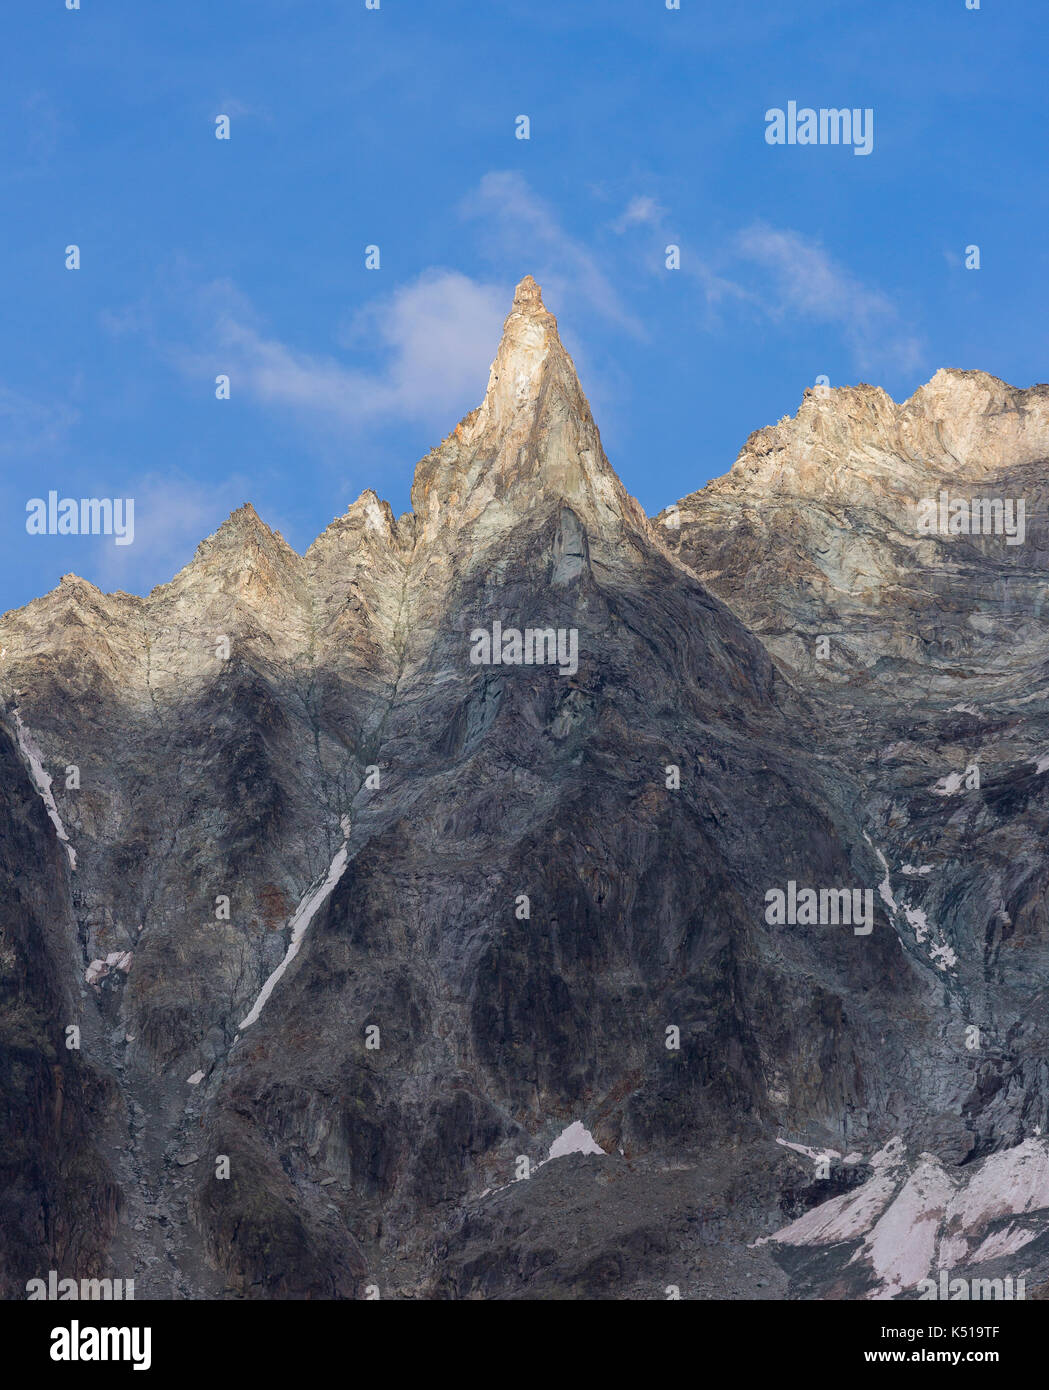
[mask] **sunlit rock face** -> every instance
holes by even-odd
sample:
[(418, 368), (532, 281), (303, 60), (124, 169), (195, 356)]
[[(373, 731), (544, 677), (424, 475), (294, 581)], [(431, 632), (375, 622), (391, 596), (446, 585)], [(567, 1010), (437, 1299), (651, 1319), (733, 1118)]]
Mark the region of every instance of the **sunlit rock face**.
[[(809, 389), (796, 416), (752, 434), (728, 474), (669, 508), (657, 520), (668, 543), (716, 593), (732, 605), (787, 667), (805, 677), (818, 676), (820, 686), (843, 681), (850, 690), (873, 684), (889, 695), (978, 696), (1017, 681), (1030, 663), (1040, 664), (1046, 633), (1042, 588), (1049, 557), (1046, 461), (1049, 456), (1049, 385), (1018, 391), (981, 372), (941, 370), (901, 406), (873, 386)], [(958, 501), (1012, 504), (1024, 503), (1023, 537), (960, 531), (942, 534), (920, 524), (921, 504)], [(815, 638), (829, 636), (829, 655), (818, 657)]]
[[(51, 1157), (19, 1188), (0, 1276), (9, 1297), (49, 1271), (136, 1279), (136, 1297), (581, 1298), (911, 1296), (933, 1208), (940, 1248), (961, 1264), (1004, 1258), (1043, 1280), (1037, 1222), (1049, 1082), (1039, 1030), (1047, 971), (1044, 855), (1049, 739), (1041, 690), (1047, 388), (1018, 392), (979, 373), (942, 372), (902, 407), (870, 386), (806, 396), (797, 418), (753, 435), (730, 474), (650, 521), (618, 480), (541, 290), (529, 276), (518, 285), (482, 404), (417, 466), (410, 513), (398, 518), (368, 490), (300, 556), (246, 504), (205, 540), (186, 569), (145, 597), (103, 593), (76, 577), (0, 621), (1, 870), (19, 908), (3, 926), (5, 1043), (32, 1084), (5, 1113)], [(921, 533), (916, 508), (944, 491), (952, 498), (1025, 498), (1025, 536)], [(1009, 1154), (1016, 1199), (1006, 1212), (966, 1198), (968, 1174)], [(55, 1087), (75, 1120), (83, 1186), (63, 1180)], [(27, 1216), (45, 1199), (59, 1214), (50, 1229)], [(869, 900), (869, 918), (839, 915)]]
[[(885, 870), (879, 889), (906, 952), (941, 972), (944, 993), (936, 1014), (949, 1045), (969, 1054), (967, 1080), (944, 1108), (965, 1118), (955, 1141), (975, 1155), (1018, 1142), (1045, 1123), (1046, 1073), (1038, 1010), (1047, 963), (1045, 836), (1049, 732), (1044, 684), (1049, 615), (1045, 602), (1049, 547), (1049, 386), (1020, 391), (979, 372), (940, 371), (901, 406), (871, 386), (807, 392), (797, 416), (751, 436), (730, 472), (659, 516), (667, 543), (764, 643), (782, 672), (820, 708), (821, 737), (813, 752), (853, 789), (863, 832)], [(975, 502), (1015, 523), (975, 531)], [(933, 525), (921, 526), (920, 507), (935, 502)]]

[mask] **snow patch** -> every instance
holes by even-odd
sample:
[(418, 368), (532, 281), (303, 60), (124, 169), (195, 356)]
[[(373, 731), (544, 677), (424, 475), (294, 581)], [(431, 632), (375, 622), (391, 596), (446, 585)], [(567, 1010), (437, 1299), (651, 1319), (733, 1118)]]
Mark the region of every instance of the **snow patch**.
[(493, 1188), (487, 1187), (480, 1193), (477, 1200), (499, 1193), (520, 1182), (527, 1181), (542, 1167), (556, 1159), (577, 1153), (607, 1156), (607, 1152), (598, 1145), (590, 1132), (580, 1121), (576, 1121), (563, 1130), (550, 1146), (547, 1158), (529, 1167), (528, 1176), (516, 1176), (509, 1182)]
[(52, 791), (52, 780), (43, 767), (42, 754), (30, 735), (17, 710), (14, 710), (14, 720), (18, 745), (29, 766), (30, 774), (36, 789), (55, 828), (57, 836), (66, 851), (72, 871), (76, 871), (77, 857), (61, 820)]
[[(1031, 1138), (1015, 1148), (990, 1155), (975, 1172), (950, 1173), (935, 1155), (922, 1154), (912, 1171), (906, 1175), (903, 1141), (897, 1137), (869, 1161), (875, 1174), (860, 1188), (824, 1202), (766, 1240), (797, 1246), (818, 1246), (863, 1239), (849, 1263), (867, 1263), (879, 1279), (873, 1298), (889, 1298), (914, 1287), (933, 1270), (958, 1268), (1015, 1253), (1045, 1232), (1036, 1223), (1014, 1223), (1007, 1218), (1034, 1212), (1049, 1212), (1049, 1147), (1043, 1139)], [(1005, 1223), (990, 1232), (987, 1227), (997, 1222)]]
[(964, 1230), (1002, 1216), (1024, 1213), (1049, 1206), (1049, 1153), (1043, 1143), (1032, 1138), (1013, 1148), (991, 1154), (973, 1177), (951, 1212)]
[[(905, 906), (904, 915), (914, 931), (917, 944), (922, 945), (931, 940), (932, 932), (925, 913), (922, 909)], [(945, 971), (957, 963), (957, 957), (952, 947), (943, 941), (933, 941), (928, 948), (928, 955), (939, 970)]]
[(945, 972), (957, 964), (957, 956), (952, 947), (945, 943), (930, 946), (930, 955), (937, 967)]
[(1011, 1225), (996, 1232), (991, 1233), (975, 1251), (968, 1258), (968, 1262), (975, 1264), (983, 1261), (1013, 1254), (1036, 1237), (1038, 1233)]
[(324, 880), (312, 886), (300, 902), (290, 920), (291, 938), (284, 958), (267, 979), (249, 1013), (239, 1025), (240, 1032), (255, 1023), (277, 984), (299, 951), (303, 937), (317, 912), (330, 895), (345, 871), (348, 861), (348, 848), (345, 842), (335, 855)]
[(955, 1190), (954, 1183), (937, 1158), (926, 1154), (890, 1204), (879, 1217), (850, 1263), (863, 1259), (870, 1263), (881, 1281), (881, 1288), (874, 1296), (887, 1298), (917, 1285), (933, 1264), (939, 1230)]
[(814, 1162), (832, 1159), (841, 1159), (842, 1155), (839, 1150), (829, 1149), (817, 1150), (798, 1143), (789, 1141), (777, 1136), (776, 1143), (792, 1150), (808, 1158)]
[(198, 1070), (187, 1078), (187, 1084), (196, 1086), (203, 1080), (204, 1076), (203, 1070)]
[(896, 1136), (881, 1149), (874, 1154), (870, 1161), (870, 1165), (875, 1171), (901, 1163), (905, 1157), (906, 1147), (902, 1136)]
[[(886, 873), (885, 879), (879, 885), (879, 894), (892, 913), (902, 912), (915, 934), (917, 944), (921, 946), (934, 937), (934, 931), (929, 924), (924, 910), (897, 903), (891, 889), (891, 871), (885, 856), (874, 844), (866, 833), (865, 837)], [(953, 949), (941, 939), (929, 945), (928, 952), (931, 962), (940, 970), (945, 972), (957, 963), (957, 956)], [(932, 866), (924, 865), (919, 867), (904, 865), (901, 872), (908, 876), (924, 875), (931, 872)]]
[(566, 1128), (550, 1147), (548, 1158), (544, 1162), (575, 1153), (605, 1155), (606, 1151), (597, 1144), (589, 1130), (585, 1128), (581, 1122), (576, 1121)]
[(905, 906), (904, 911), (906, 919), (914, 931), (917, 943), (923, 945), (929, 935), (929, 929), (926, 915), (923, 910)]
[(898, 1179), (894, 1173), (887, 1171), (875, 1175), (859, 1188), (831, 1199), (811, 1209), (801, 1217), (768, 1239), (796, 1246), (832, 1244), (858, 1239), (866, 1233), (891, 1200), (896, 1190)]
[(955, 794), (961, 787), (964, 779), (964, 773), (950, 773), (939, 781), (931, 790), (934, 795), (947, 796)]
[(883, 901), (893, 912), (897, 911), (897, 905), (891, 890), (891, 877), (888, 862), (883, 853), (874, 845), (869, 836), (865, 835), (865, 839), (871, 847), (885, 872), (885, 878), (878, 886), (879, 893)]

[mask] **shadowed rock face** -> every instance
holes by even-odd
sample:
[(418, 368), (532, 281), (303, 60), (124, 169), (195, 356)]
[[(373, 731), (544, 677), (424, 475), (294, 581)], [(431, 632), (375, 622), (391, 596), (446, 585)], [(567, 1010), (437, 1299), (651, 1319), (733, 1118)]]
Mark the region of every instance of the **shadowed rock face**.
[[(1049, 1096), (1038, 1000), (1046, 975), (1045, 892), (1039, 637), (1046, 387), (1020, 394), (980, 374), (941, 373), (902, 408), (869, 387), (806, 400), (797, 418), (753, 436), (730, 475), (651, 523), (617, 478), (537, 284), (519, 284), (483, 403), (417, 466), (411, 512), (400, 518), (368, 491), (300, 557), (246, 505), (209, 538), (183, 572), (145, 598), (103, 593), (76, 577), (0, 622), (4, 773), (0, 870), (29, 896), (3, 961), (11, 1045), (37, 1079), (4, 1121), (37, 1134), (43, 1165), (8, 1189), (22, 1212), (45, 1200), (52, 1225), (24, 1218), (0, 1265), (8, 1297), (51, 1269), (135, 1279), (137, 1297), (326, 1297), (541, 1298), (773, 1297), (866, 1294), (880, 1286), (870, 1269), (849, 1279), (801, 1240), (755, 1241), (878, 1177), (872, 1157), (898, 1134), (891, 1172), (900, 1191), (921, 1149), (934, 1153), (954, 1191), (956, 1165), (1041, 1137)], [(905, 529), (908, 497), (971, 485), (1028, 498), (1028, 542), (1006, 554), (988, 538), (919, 539)], [(808, 889), (870, 893), (867, 921), (767, 921), (767, 894)], [(982, 784), (940, 796), (936, 784), (976, 761)], [(75, 1144), (54, 1115), (56, 1076), (77, 1116)], [(61, 1057), (67, 1023), (82, 1025), (81, 1052)], [(94, 1184), (70, 1190), (67, 1164), (89, 1165)], [(852, 1213), (850, 1255), (869, 1232)]]
[[(118, 1102), (117, 1087), (93, 1059), (87, 1037), (80, 1048), (67, 1046), (67, 1027), (77, 1020), (79, 1010), (72, 999), (78, 957), (63, 855), (42, 805), (23, 769), (14, 741), (0, 729), (0, 877), (5, 887), (0, 899), (0, 1114), (3, 1118), (3, 1141), (0, 1147), (0, 1281), (7, 1296), (25, 1296), (24, 1279), (48, 1272), (47, 1258), (77, 1270), (77, 1278), (103, 1275), (121, 1204), (121, 1193), (101, 1150)], [(100, 1043), (94, 1019), (84, 1027), (92, 1043)]]

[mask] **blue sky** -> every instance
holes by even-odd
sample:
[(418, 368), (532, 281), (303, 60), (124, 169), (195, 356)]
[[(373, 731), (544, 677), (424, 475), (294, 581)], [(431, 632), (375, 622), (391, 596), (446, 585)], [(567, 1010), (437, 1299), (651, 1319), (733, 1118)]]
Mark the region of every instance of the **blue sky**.
[[(0, 335), (0, 611), (25, 602), (73, 571), (104, 587), (144, 592), (188, 562), (197, 543), (246, 499), (300, 551), (367, 486), (405, 510), (415, 462), (480, 401), (515, 281), (534, 273), (578, 367), (613, 465), (650, 513), (726, 471), (750, 431), (790, 413), (819, 374), (835, 385), (869, 380), (902, 400), (940, 366), (979, 367), (1022, 387), (1047, 378), (1046, 1), (869, 0), (718, 4), (705, 0), (592, 0), (383, 0), (377, 12), (357, 0), (80, 0), (24, 0), (7, 8), (0, 64), (0, 150), (3, 331)], [(26, 535), (26, 500), (53, 490), (64, 496), (136, 498), (136, 543), (118, 548), (110, 538)], [(766, 144), (766, 109), (798, 105), (874, 109), (874, 150)], [(215, 375), (231, 375), (231, 399), (215, 400)], [(666, 244), (681, 246), (681, 270), (665, 269)], [(231, 140), (215, 140), (217, 115), (231, 117)], [(381, 270), (365, 269), (366, 245), (380, 246)], [(80, 245), (81, 269), (64, 268), (68, 244)], [(968, 244), (980, 245), (981, 269), (964, 268)], [(531, 139), (515, 139), (515, 117), (529, 115)]]

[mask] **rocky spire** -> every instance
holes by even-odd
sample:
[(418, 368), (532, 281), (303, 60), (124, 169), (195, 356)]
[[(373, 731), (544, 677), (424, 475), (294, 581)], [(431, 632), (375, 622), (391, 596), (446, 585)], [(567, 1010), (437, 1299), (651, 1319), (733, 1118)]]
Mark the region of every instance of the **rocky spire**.
[(556, 319), (544, 306), (541, 289), (530, 274), (518, 283), (481, 406), (464, 419), (442, 445), (419, 464), (413, 489), (413, 510), (424, 519), (454, 507), (460, 521), (485, 512), (496, 527), (544, 501), (564, 503), (593, 515), (600, 527), (629, 515), (635, 525), (645, 525), (641, 510), (626, 492), (603, 453), (599, 434), (572, 360), (560, 340)]
[(515, 310), (525, 311), (546, 312), (542, 300), (542, 291), (532, 275), (528, 274), (515, 287), (514, 306)]
[(534, 413), (544, 385), (549, 382), (572, 411), (589, 416), (589, 410), (573, 365), (560, 340), (556, 319), (544, 306), (540, 287), (531, 275), (526, 275), (517, 286), (511, 311), (504, 322), (502, 339), (492, 366), (485, 398), (470, 431), (479, 434), (492, 429), (501, 430), (510, 427), (517, 418)]

